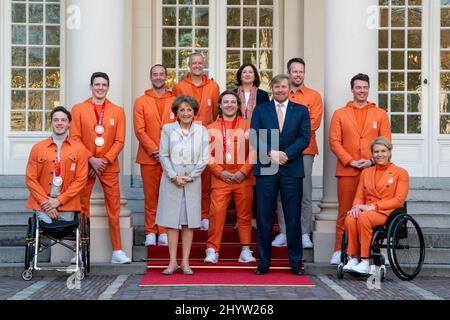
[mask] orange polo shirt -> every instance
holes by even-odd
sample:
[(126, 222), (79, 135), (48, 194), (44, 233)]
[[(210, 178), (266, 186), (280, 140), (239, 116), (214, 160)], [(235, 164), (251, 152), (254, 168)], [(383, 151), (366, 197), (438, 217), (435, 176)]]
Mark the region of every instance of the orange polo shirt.
[[(61, 175), (63, 182), (60, 191), (60, 195), (56, 198), (61, 202), (61, 206), (57, 209), (60, 211), (81, 211), (81, 192), (85, 186), (88, 173), (88, 154), (83, 144), (68, 137), (62, 144), (60, 156), (61, 162)], [(38, 211), (42, 211), (41, 204), (47, 201), (50, 195), (52, 186), (53, 174), (57, 157), (57, 146), (51, 137), (34, 145), (31, 151), (28, 161), (26, 171), (26, 183), (30, 193), (26, 206), (27, 208)]]
[(316, 91), (305, 86), (303, 86), (295, 92), (291, 91), (289, 96), (289, 100), (296, 103), (304, 106), (308, 109), (310, 117), (311, 127), (311, 138), (309, 146), (303, 151), (303, 154), (311, 155), (315, 155), (319, 154), (318, 149), (316, 138), (316, 132), (319, 128), (322, 120), (323, 112), (323, 104), (322, 99), (319, 92)]

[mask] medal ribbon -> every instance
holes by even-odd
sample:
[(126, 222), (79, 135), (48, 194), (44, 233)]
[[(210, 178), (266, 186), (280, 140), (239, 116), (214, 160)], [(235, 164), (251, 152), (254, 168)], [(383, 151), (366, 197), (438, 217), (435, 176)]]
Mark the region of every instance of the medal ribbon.
[[(102, 124), (103, 119), (105, 111), (106, 105), (106, 100), (105, 100), (102, 106), (102, 107), (100, 115), (98, 115), (95, 104), (93, 102), (94, 111), (96, 116), (97, 122), (97, 126), (101, 126)], [(98, 134), (97, 132), (97, 136), (100, 137), (102, 137), (102, 134)]]
[(56, 177), (60, 177), (61, 173), (61, 163), (60, 159), (57, 159), (55, 162), (55, 175)]
[[(221, 122), (221, 123), (223, 138), (223, 148), (226, 153), (229, 153), (229, 147), (227, 141), (227, 133), (225, 125), (225, 121), (222, 117)], [(236, 128), (238, 120), (238, 117), (236, 116), (232, 123), (231, 135), (233, 138), (235, 128)]]

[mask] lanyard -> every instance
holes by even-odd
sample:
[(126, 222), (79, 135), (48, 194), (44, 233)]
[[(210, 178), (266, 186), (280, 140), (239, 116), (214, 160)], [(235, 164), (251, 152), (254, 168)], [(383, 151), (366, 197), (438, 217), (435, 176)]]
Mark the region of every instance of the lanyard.
[[(225, 125), (225, 121), (222, 117), (221, 122), (223, 138), (223, 143), (224, 151), (229, 152), (229, 145), (227, 142), (227, 134)], [(234, 131), (237, 125), (238, 119), (237, 115), (233, 121), (232, 126), (231, 132), (232, 130), (232, 136), (234, 135)], [(231, 145), (231, 142), (230, 143)]]
[(59, 177), (61, 174), (61, 163), (60, 159), (57, 159), (55, 162), (55, 176)]
[[(98, 115), (95, 104), (93, 102), (94, 111), (96, 116), (97, 122), (97, 126), (101, 126), (102, 124), (103, 119), (106, 107), (106, 100), (105, 100), (102, 106), (101, 112), (100, 115)], [(102, 134), (98, 135), (101, 136), (101, 135)]]

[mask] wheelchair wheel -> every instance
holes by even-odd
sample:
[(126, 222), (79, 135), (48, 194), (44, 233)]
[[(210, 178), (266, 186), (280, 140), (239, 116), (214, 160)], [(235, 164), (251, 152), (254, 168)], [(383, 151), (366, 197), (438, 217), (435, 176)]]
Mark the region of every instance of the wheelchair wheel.
[(28, 281), (30, 281), (33, 277), (33, 275), (32, 268), (28, 268), (30, 269), (27, 269), (22, 272), (22, 276), (23, 280)]
[(342, 238), (341, 249), (341, 263), (343, 263), (343, 265), (346, 265), (348, 261), (347, 249), (348, 243), (348, 236), (346, 232), (345, 231)]
[(338, 265), (337, 270), (337, 278), (339, 279), (343, 279), (344, 277), (344, 273), (343, 269), (344, 265), (342, 262)]
[(29, 218), (28, 223), (28, 227), (27, 231), (25, 249), (24, 270), (26, 271), (30, 268), (32, 267), (33, 260), (35, 252), (35, 241), (34, 243), (36, 227), (35, 218), (34, 216)]
[(387, 237), (387, 246), (388, 256), (393, 272), (402, 280), (408, 281), (414, 279), (420, 271), (424, 262), (425, 252), (425, 246), (422, 232), (417, 222), (410, 216), (405, 214), (397, 216), (390, 225)]
[(82, 261), (83, 271), (84, 275), (88, 274), (90, 270), (90, 259), (89, 254), (90, 256), (89, 249), (90, 244), (89, 237), (89, 221), (83, 214), (82, 219), (82, 228), (81, 237), (82, 239), (80, 248)]
[(386, 274), (386, 270), (384, 266), (384, 264), (381, 268), (380, 266), (379, 274), (379, 278), (380, 282), (384, 282)]

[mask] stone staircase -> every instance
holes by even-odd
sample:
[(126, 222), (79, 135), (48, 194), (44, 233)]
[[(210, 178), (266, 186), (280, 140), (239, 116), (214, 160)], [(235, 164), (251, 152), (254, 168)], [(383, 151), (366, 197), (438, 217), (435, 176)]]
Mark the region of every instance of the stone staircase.
[[(435, 179), (427, 178), (411, 178), (411, 191), (408, 196), (408, 212), (417, 220), (423, 231), (425, 237), (426, 251), (425, 263), (429, 265), (450, 265), (450, 179), (446, 178)], [(28, 196), (28, 192), (24, 185), (24, 177), (0, 176), (0, 263), (21, 263), (24, 259), (24, 240), (27, 222), (31, 212), (25, 208), (25, 201)], [(141, 180), (135, 179), (133, 187), (124, 188), (123, 194), (128, 200), (127, 206), (133, 213), (134, 234), (133, 261), (138, 262), (147, 261), (147, 248), (143, 245), (144, 239), (144, 216), (143, 191), (139, 184)], [(318, 203), (322, 196), (321, 181), (315, 178), (313, 182), (315, 187), (313, 193), (314, 207), (314, 214), (319, 212)], [(204, 252), (205, 244), (205, 234), (196, 236), (195, 242)], [(312, 262), (313, 256), (312, 250), (306, 250), (304, 255), (307, 262)], [(49, 261), (49, 254), (41, 256), (43, 262)], [(129, 179), (124, 179), (124, 184), (129, 184)], [(230, 226), (234, 223), (230, 220)]]

